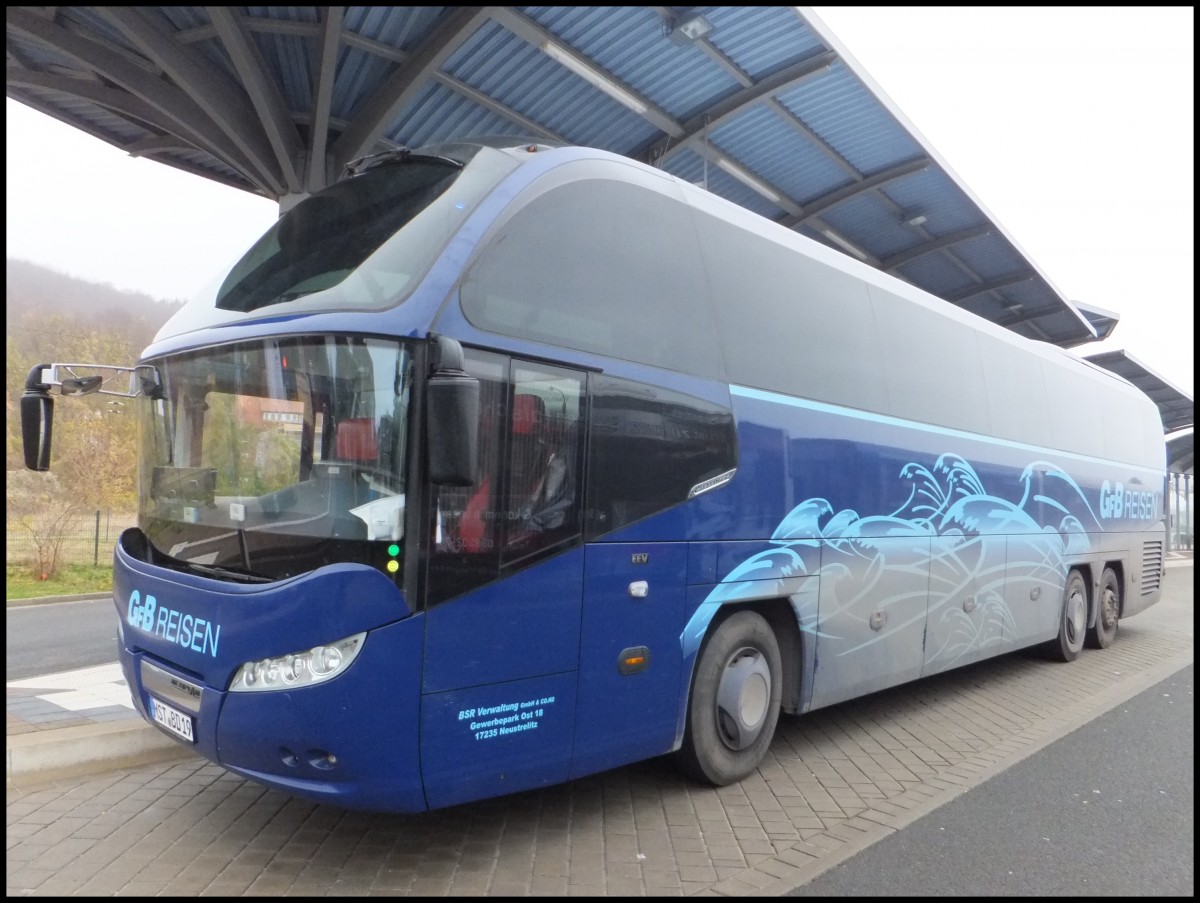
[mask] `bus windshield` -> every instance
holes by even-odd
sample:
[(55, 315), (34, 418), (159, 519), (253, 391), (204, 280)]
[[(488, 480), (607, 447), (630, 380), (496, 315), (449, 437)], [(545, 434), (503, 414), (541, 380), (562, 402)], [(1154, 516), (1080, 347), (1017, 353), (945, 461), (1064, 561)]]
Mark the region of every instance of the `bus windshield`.
[(334, 562), (364, 562), (402, 580), (405, 454), (412, 371), (411, 351), (400, 342), (349, 336), (268, 338), (151, 360), (160, 377), (154, 391), (140, 397), (139, 523), (159, 560), (195, 572), (243, 580), (283, 579)]
[(380, 309), (401, 303), (470, 211), (495, 183), (517, 166), (512, 158), (487, 148), (467, 165), (444, 157), (414, 154), (398, 155), (303, 200), (277, 221), (231, 269), (216, 291), (215, 299), (206, 296), (204, 304), (218, 311), (250, 313), (272, 305), (287, 304), (289, 311), (308, 309)]

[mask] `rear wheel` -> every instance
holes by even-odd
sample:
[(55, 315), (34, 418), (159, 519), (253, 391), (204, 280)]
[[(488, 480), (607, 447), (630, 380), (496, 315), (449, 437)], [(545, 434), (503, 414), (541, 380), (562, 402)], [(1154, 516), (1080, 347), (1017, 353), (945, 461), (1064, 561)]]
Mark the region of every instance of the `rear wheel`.
[(1121, 584), (1114, 570), (1106, 567), (1102, 576), (1097, 603), (1096, 624), (1088, 633), (1088, 645), (1094, 648), (1106, 648), (1112, 644), (1117, 634), (1121, 600)]
[(1083, 649), (1087, 627), (1088, 603), (1086, 582), (1078, 570), (1072, 570), (1068, 575), (1065, 587), (1058, 638), (1050, 645), (1054, 657), (1064, 662), (1074, 661)]
[(754, 771), (762, 760), (771, 742), (779, 716), (781, 692), (781, 659), (776, 636), (766, 620), (756, 613), (745, 611), (734, 614), (720, 624), (704, 647), (697, 663), (689, 705), (686, 732), (678, 760), (683, 770), (695, 778), (720, 786), (734, 783)]

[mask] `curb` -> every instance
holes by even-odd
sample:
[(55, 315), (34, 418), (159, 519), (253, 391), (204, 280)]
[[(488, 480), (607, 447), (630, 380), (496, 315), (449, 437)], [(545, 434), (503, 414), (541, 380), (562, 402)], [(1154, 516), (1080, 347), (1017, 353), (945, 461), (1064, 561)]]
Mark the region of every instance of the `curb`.
[(7, 787), (14, 787), (44, 783), (59, 779), (193, 756), (191, 751), (148, 724), (139, 721), (67, 727), (7, 737)]
[(25, 598), (21, 599), (6, 599), (6, 607), (18, 607), (61, 602), (84, 601), (94, 601), (112, 598), (112, 590), (106, 592), (86, 593), (70, 595)]

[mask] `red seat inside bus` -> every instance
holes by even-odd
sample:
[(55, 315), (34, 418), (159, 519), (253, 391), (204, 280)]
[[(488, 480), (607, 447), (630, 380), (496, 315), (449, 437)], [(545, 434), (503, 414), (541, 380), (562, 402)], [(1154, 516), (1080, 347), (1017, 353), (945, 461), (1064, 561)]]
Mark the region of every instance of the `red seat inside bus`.
[[(458, 532), (463, 551), (477, 553), (491, 548), (495, 538), (489, 536), (496, 524), (518, 518), (542, 485), (551, 454), (544, 402), (538, 395), (519, 394), (514, 397), (512, 415), (512, 453), (509, 465), (509, 505), (493, 499), (493, 489), (490, 474), (483, 477), (465, 508)], [(501, 517), (497, 510), (497, 503), (504, 513)]]
[(337, 428), (335, 447), (335, 455), (338, 460), (360, 462), (378, 460), (378, 444), (374, 421), (370, 418), (352, 418), (341, 421)]

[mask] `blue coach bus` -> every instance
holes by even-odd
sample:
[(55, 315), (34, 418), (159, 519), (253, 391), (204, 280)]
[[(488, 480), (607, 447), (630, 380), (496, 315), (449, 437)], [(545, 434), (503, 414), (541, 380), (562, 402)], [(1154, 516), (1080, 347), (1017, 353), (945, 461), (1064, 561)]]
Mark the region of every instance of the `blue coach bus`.
[(1050, 346), (1028, 341), (658, 170), (594, 149), (479, 141), (366, 157), (341, 181), (294, 206), (208, 291), (179, 311), (127, 375), (128, 389), (71, 364), (42, 365), (31, 371), (22, 404), (28, 466), (48, 467), (52, 390), (130, 394), (139, 413), (139, 520), (114, 549), (120, 660), (138, 711), (188, 747), (239, 775), (298, 796), (356, 808), (416, 812), (548, 785), (668, 753), (690, 774), (718, 786), (741, 780), (761, 763), (781, 713), (794, 715), (1035, 644), (1065, 661), (1114, 641), (1119, 622), (1159, 600), (1163, 575), (1165, 450), (1157, 407), (1127, 382)]

